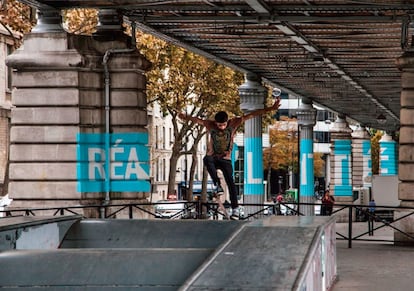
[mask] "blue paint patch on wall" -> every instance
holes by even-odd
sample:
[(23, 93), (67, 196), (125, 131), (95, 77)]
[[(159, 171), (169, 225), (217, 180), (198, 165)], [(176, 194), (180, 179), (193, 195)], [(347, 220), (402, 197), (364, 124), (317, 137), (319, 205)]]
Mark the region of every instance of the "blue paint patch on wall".
[(335, 183), (332, 187), (335, 196), (352, 196), (353, 194), (352, 190), (351, 171), (351, 165), (352, 149), (351, 140), (336, 140), (333, 142), (334, 150), (334, 158), (335, 174), (336, 178), (334, 179)]
[(314, 195), (314, 166), (313, 145), (313, 141), (310, 139), (300, 139), (300, 170), (301, 168), (300, 177), (300, 195), (304, 197), (307, 196), (309, 197)]
[(245, 138), (244, 142), (245, 146), (244, 151), (244, 189), (244, 195), (264, 195), (263, 172), (263, 166), (262, 143), (262, 137), (255, 137), (253, 138)]
[[(78, 192), (104, 192), (108, 191), (119, 192), (150, 192), (149, 174), (150, 170), (149, 162), (148, 133), (119, 133), (107, 134), (103, 133), (95, 134), (84, 134), (82, 133), (77, 135), (77, 168)], [(107, 157), (109, 157), (110, 163), (106, 163)]]
[(397, 143), (394, 141), (380, 141), (380, 174), (384, 176), (392, 175), (396, 175), (398, 174), (397, 155)]
[(352, 185), (334, 185), (332, 188), (335, 196), (340, 196), (344, 197), (346, 196), (350, 196), (349, 193), (352, 193)]
[(235, 143), (234, 142), (232, 151), (231, 155), (231, 159), (233, 168), (234, 169), (236, 161), (238, 160), (239, 154), (239, 148), (237, 144)]

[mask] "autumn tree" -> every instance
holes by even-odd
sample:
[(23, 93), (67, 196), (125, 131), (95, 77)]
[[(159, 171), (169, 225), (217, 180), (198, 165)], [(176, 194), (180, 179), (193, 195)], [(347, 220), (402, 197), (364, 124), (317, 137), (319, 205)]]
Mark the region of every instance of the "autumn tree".
[(89, 8), (78, 8), (76, 9), (68, 9), (63, 11), (63, 27), (69, 32), (75, 34), (85, 34), (89, 35), (96, 31), (96, 29), (98, 22), (98, 10)]
[(269, 130), (269, 147), (263, 150), (263, 165), (269, 169), (279, 170), (278, 169), (286, 171), (290, 169), (294, 172), (297, 172), (298, 160), (298, 147), (297, 124), (295, 119), (283, 118), (282, 121), (275, 122)]
[(324, 173), (325, 166), (325, 162), (323, 159), (323, 153), (318, 152), (314, 152), (314, 176), (317, 177), (323, 177)]
[[(137, 37), (139, 50), (153, 63), (153, 69), (148, 72), (147, 94), (149, 102), (158, 102), (164, 115), (168, 114), (172, 117), (174, 136), (174, 141), (170, 160), (168, 192), (173, 194), (178, 158), (187, 153), (193, 156), (189, 177), (190, 187), (192, 190), (192, 183), (194, 179), (196, 156), (198, 144), (205, 133), (204, 129), (190, 121), (183, 122), (177, 118), (178, 113), (185, 111), (189, 114), (203, 118), (209, 118), (219, 110), (225, 110), (234, 114), (240, 114), (239, 108), (238, 87), (242, 81), (242, 75), (228, 68), (195, 54), (146, 34), (139, 34)], [(194, 143), (188, 143), (189, 139)]]
[[(292, 170), (293, 173), (298, 173), (298, 140), (297, 123), (296, 119), (283, 118), (279, 121), (274, 123), (269, 131), (269, 147), (264, 150), (263, 157), (265, 167), (268, 169), (268, 182), (270, 179), (270, 174), (271, 170), (281, 170), (285, 171)], [(314, 152), (314, 176), (318, 177), (322, 177), (324, 173), (325, 163), (322, 158), (323, 154)]]
[[(35, 13), (35, 9), (32, 8), (16, 0), (9, 0), (7, 1), (1, 1), (2, 5), (0, 8), (0, 23), (5, 29), (9, 31), (10, 36), (14, 37), (13, 36), (12, 30), (23, 34), (29, 32), (36, 23)], [(21, 44), (22, 39), (15, 39), (15, 48), (18, 48)]]
[(383, 135), (383, 131), (374, 130), (373, 128), (370, 132), (371, 138), (371, 151), (372, 171), (372, 175), (379, 174), (379, 169), (380, 151), (380, 147), (379, 142)]

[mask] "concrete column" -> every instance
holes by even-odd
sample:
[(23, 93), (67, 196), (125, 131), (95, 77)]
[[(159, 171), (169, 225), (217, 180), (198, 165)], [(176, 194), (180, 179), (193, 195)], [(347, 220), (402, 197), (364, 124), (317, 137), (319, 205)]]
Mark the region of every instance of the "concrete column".
[[(401, 201), (400, 206), (414, 207), (414, 119), (414, 48), (403, 54), (397, 61), (397, 65), (402, 73), (402, 78), (401, 83), (402, 87), (401, 98), (400, 121), (399, 150), (398, 176), (400, 181), (398, 191), (398, 196)], [(395, 223), (395, 226), (414, 237), (414, 216), (411, 215)], [(394, 232), (394, 239), (401, 242), (396, 244), (407, 244), (414, 245), (414, 241), (399, 232)], [(394, 218), (398, 218), (411, 213), (412, 209), (407, 209), (394, 212)]]
[[(263, 165), (262, 130), (262, 116), (258, 116), (245, 122), (244, 137), (244, 203), (263, 204), (264, 202)], [(264, 102), (267, 92), (266, 88), (262, 85), (258, 76), (248, 74), (245, 79), (245, 83), (239, 87), (239, 92), (241, 100), (240, 106), (243, 112), (247, 113), (254, 110), (264, 108)], [(249, 214), (258, 210), (258, 207), (250, 207), (246, 210)]]
[[(300, 130), (299, 140), (300, 144), (299, 148), (300, 178), (299, 176), (300, 184), (299, 195), (300, 203), (314, 203), (315, 199), (314, 192), (314, 166), (313, 143), (313, 128), (316, 123), (316, 109), (314, 109), (310, 100), (306, 99), (302, 99), (302, 102), (297, 111), (297, 117)], [(306, 216), (314, 216), (314, 205), (305, 205), (300, 207), (299, 211)]]
[(331, 174), (330, 187), (331, 195), (334, 195), (336, 202), (342, 203), (351, 202), (353, 201), (352, 176), (352, 152), (351, 135), (352, 131), (345, 119), (345, 116), (338, 116), (333, 126), (330, 131), (331, 135), (331, 153), (330, 157), (331, 161)]
[[(106, 52), (112, 49), (127, 48), (129, 38), (121, 32), (108, 30), (93, 37), (71, 35), (60, 29), (60, 12), (48, 10), (38, 12), (40, 17), (38, 26), (24, 38), (24, 46), (7, 59), (7, 64), (15, 69), (12, 100), (14, 107), (11, 114), (10, 179), (9, 190), (10, 198), (14, 199), (12, 207), (49, 207), (85, 204), (99, 204), (106, 194), (102, 191), (84, 192), (79, 185), (80, 180), (85, 178), (79, 176), (79, 133), (105, 133), (106, 115), (103, 58)], [(107, 63), (110, 76), (110, 116), (110, 133), (146, 132), (147, 121), (144, 71), (149, 68), (149, 63), (136, 50), (129, 53), (113, 54)], [(145, 199), (146, 194), (141, 192), (132, 193), (110, 192), (112, 199)], [(83, 214), (90, 217), (98, 216), (96, 212), (91, 211)]]
[(371, 138), (369, 133), (364, 127), (358, 126), (355, 131), (351, 134), (352, 138), (352, 180), (354, 188), (370, 188), (372, 185), (372, 169), (371, 146)]
[(380, 147), (379, 166), (379, 171), (381, 176), (392, 176), (398, 174), (398, 168), (397, 160), (398, 162), (397, 146), (397, 142), (393, 140), (389, 134), (385, 133), (382, 137), (379, 142)]

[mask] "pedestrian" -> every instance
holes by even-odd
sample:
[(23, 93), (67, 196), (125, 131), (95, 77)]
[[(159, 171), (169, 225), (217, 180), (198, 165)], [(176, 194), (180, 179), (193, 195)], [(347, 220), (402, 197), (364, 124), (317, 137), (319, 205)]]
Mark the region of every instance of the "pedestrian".
[(322, 199), (322, 205), (321, 214), (324, 215), (329, 216), (331, 215), (333, 210), (333, 206), (335, 201), (334, 197), (331, 195), (330, 194), (330, 190), (328, 189), (326, 189), (324, 195)]
[(277, 215), (281, 215), (282, 214), (281, 207), (281, 203), (285, 202), (284, 201), (284, 199), (282, 193), (279, 192), (276, 198), (276, 211)]
[(282, 203), (283, 201), (283, 195), (280, 193), (279, 193), (276, 198), (276, 200), (278, 203)]
[(238, 191), (233, 178), (233, 169), (231, 161), (231, 154), (234, 142), (233, 140), (237, 130), (245, 121), (270, 111), (277, 110), (280, 105), (280, 98), (277, 98), (272, 106), (265, 108), (256, 110), (239, 117), (229, 118), (227, 113), (224, 111), (220, 111), (215, 114), (214, 120), (206, 119), (190, 116), (185, 113), (179, 113), (178, 117), (183, 120), (190, 120), (205, 127), (209, 133), (210, 137), (206, 155), (203, 159), (204, 164), (216, 188), (217, 195), (223, 194), (223, 188), (218, 177), (217, 172), (218, 168), (222, 171), (229, 190), (230, 200), (232, 211), (230, 218), (235, 220), (239, 218)]
[(368, 230), (369, 236), (373, 236), (374, 234), (374, 230), (375, 212), (376, 204), (374, 199), (372, 199), (369, 201), (368, 208)]

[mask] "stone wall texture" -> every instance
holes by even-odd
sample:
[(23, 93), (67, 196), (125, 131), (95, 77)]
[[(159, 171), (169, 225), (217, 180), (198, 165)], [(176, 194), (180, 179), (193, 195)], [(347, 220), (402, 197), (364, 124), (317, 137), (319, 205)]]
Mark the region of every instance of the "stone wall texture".
[[(12, 97), (13, 106), (11, 113), (10, 146), (10, 172), (9, 195), (13, 200), (13, 207), (60, 207), (66, 205), (99, 204), (106, 193), (81, 193), (77, 191), (76, 165), (77, 133), (104, 133), (106, 128), (105, 109), (105, 83), (103, 57), (107, 49), (122, 49), (126, 52), (110, 54), (108, 65), (110, 80), (110, 132), (146, 132), (147, 119), (146, 106), (146, 79), (144, 73), (149, 67), (149, 62), (135, 50), (126, 51), (125, 39), (103, 42), (90, 37), (69, 35), (65, 32), (33, 33), (26, 36), (24, 46), (7, 59), (8, 65), (15, 69), (13, 80), (14, 91)], [(119, 202), (125, 199), (139, 202), (145, 200), (146, 193), (110, 193)], [(4, 133), (0, 127), (0, 136)]]

